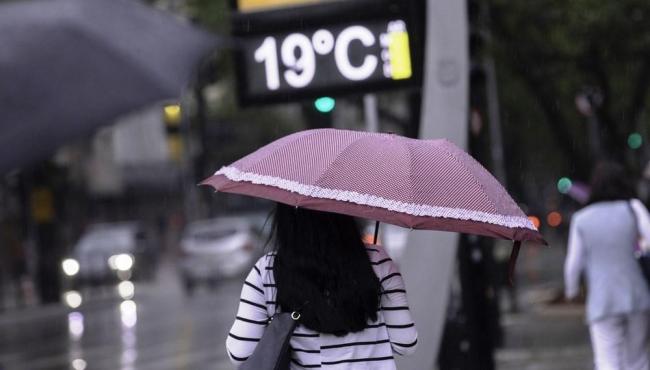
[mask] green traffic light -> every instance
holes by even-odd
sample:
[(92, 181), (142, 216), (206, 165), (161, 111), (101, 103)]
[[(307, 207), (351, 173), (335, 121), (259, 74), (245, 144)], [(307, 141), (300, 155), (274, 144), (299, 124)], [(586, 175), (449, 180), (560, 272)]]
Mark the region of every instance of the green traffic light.
[(643, 143), (643, 139), (641, 135), (639, 133), (635, 132), (628, 136), (628, 141), (627, 139), (628, 146), (632, 149), (636, 150), (636, 149), (640, 148)]
[(335, 107), (335, 99), (330, 97), (320, 97), (314, 101), (314, 106), (316, 110), (322, 113), (328, 113), (332, 111)]
[(564, 194), (568, 193), (572, 186), (572, 182), (569, 178), (565, 177), (563, 177), (558, 180), (557, 187), (559, 192)]

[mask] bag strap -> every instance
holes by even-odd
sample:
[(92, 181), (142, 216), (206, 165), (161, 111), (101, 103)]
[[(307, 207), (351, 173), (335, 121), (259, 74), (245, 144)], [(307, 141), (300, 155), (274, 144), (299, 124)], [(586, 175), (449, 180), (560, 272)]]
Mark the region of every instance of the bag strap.
[(637, 236), (639, 234), (638, 219), (638, 218), (631, 203), (631, 200), (627, 200), (626, 203), (633, 216), (635, 225), (636, 232)]
[(640, 252), (639, 240), (641, 239), (641, 236), (639, 228), (639, 221), (636, 213), (631, 203), (631, 199), (625, 202), (627, 203), (628, 208), (632, 214), (634, 220), (635, 236), (635, 241), (634, 252), (636, 253)]

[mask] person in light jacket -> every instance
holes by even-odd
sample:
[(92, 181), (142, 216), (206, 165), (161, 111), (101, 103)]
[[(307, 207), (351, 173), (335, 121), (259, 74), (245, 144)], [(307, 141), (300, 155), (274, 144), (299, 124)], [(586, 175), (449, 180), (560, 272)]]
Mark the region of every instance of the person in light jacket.
[(638, 234), (650, 241), (650, 220), (647, 209), (638, 199), (634, 199), (634, 192), (623, 167), (613, 162), (602, 162), (597, 165), (592, 175), (590, 200), (588, 205), (573, 216), (571, 221), (567, 257), (565, 263), (565, 294), (568, 299), (574, 299), (579, 293), (580, 276), (583, 272), (588, 290), (587, 298), (586, 317), (589, 327), (596, 370), (650, 370), (648, 354), (650, 315), (650, 289), (634, 256)]
[(345, 370), (359, 369), (396, 370), (394, 355), (407, 355), (414, 352), (417, 342), (417, 334), (407, 301), (404, 283), (396, 265), (380, 246), (363, 244), (360, 230), (354, 219), (348, 216), (293, 207), (278, 203), (274, 214), (274, 251), (260, 258), (244, 282), (236, 318), (225, 343), (232, 363), (241, 364), (252, 354), (264, 332), (268, 319), (278, 311), (290, 312), (301, 308), (301, 319), (290, 340), (291, 354), (291, 369), (311, 368)]

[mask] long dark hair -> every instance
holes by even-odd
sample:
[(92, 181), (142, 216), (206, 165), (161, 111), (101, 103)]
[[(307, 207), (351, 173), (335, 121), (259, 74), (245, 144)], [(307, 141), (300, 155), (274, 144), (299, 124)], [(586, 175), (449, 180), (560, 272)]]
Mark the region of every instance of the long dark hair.
[(626, 200), (635, 197), (635, 192), (632, 184), (631, 177), (627, 172), (623, 166), (616, 162), (610, 161), (600, 161), (594, 168), (590, 182), (591, 191), (589, 204), (603, 201)]
[(312, 330), (341, 336), (348, 333), (362, 330), (366, 327), (369, 320), (376, 321), (381, 287), (368, 258), (359, 227), (354, 218), (344, 215), (293, 207), (277, 203), (273, 220), (273, 240), (276, 253), (273, 270), (277, 290), (276, 302), (283, 311), (291, 311), (303, 307), (301, 324)]

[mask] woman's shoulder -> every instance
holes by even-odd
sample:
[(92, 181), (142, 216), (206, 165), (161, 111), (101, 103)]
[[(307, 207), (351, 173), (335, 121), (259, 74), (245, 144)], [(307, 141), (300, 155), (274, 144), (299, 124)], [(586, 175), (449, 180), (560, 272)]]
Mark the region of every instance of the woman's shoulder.
[(268, 252), (259, 257), (257, 261), (255, 263), (253, 267), (254, 269), (258, 270), (258, 272), (262, 273), (266, 270), (270, 271), (271, 270), (272, 270), (274, 259), (276, 252)]
[(573, 214), (572, 219), (573, 222), (584, 220), (587, 222), (592, 222), (588, 219), (592, 217), (602, 217), (600, 216), (612, 217), (612, 212), (621, 213), (628, 213), (630, 204), (630, 200), (613, 200), (611, 201), (602, 201), (589, 204)]

